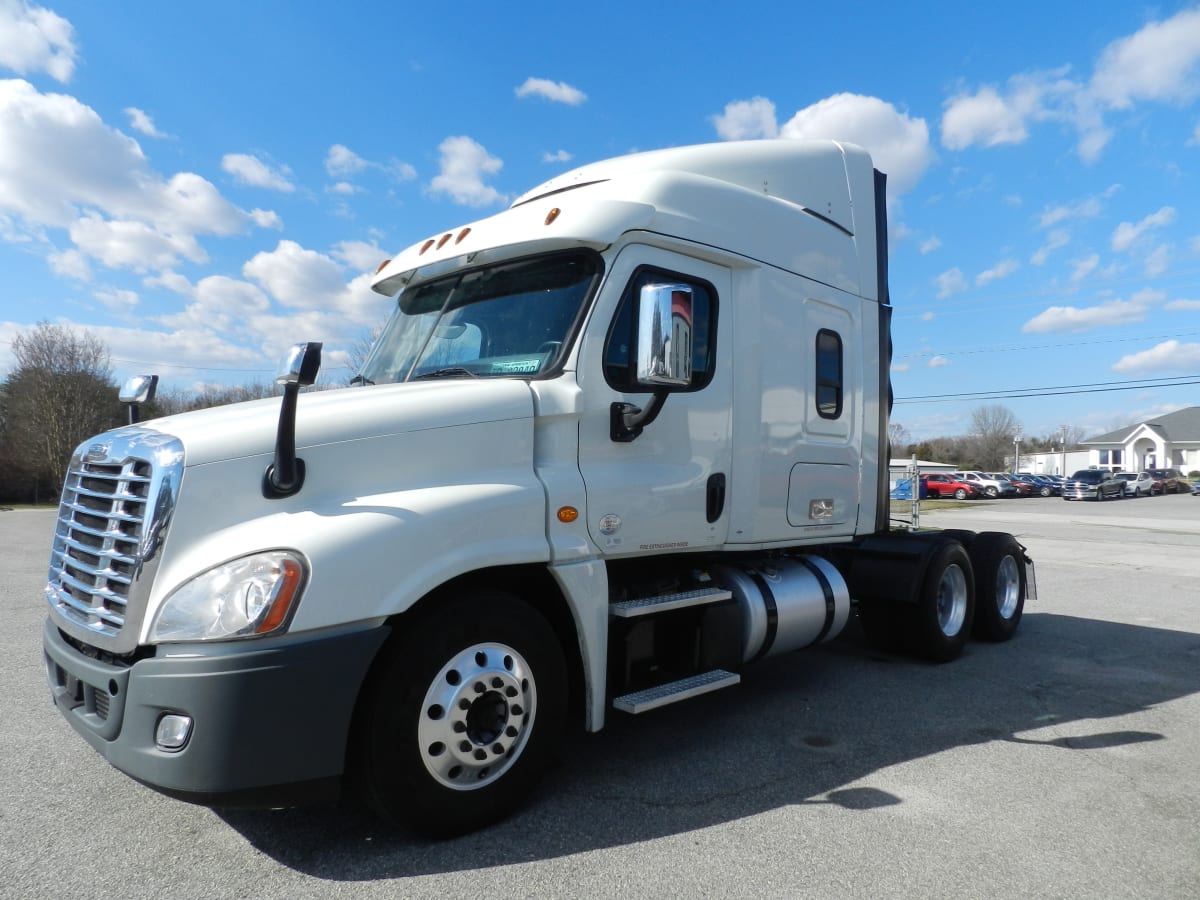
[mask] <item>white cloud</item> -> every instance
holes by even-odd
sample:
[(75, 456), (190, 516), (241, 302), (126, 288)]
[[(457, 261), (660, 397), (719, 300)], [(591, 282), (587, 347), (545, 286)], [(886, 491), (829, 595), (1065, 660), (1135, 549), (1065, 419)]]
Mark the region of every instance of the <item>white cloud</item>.
[(273, 168), (256, 157), (248, 154), (226, 154), (221, 161), (221, 169), (231, 175), (238, 184), (289, 193), (295, 191), (295, 185), (288, 180), (289, 171), (287, 167)]
[(1081, 281), (1094, 272), (1099, 266), (1100, 259), (1097, 254), (1093, 254), (1087, 257), (1071, 261), (1072, 271), (1069, 279), (1074, 283)]
[(1114, 132), (1104, 121), (1105, 112), (1131, 109), (1136, 101), (1185, 104), (1200, 94), (1196, 75), (1200, 56), (1200, 9), (1192, 8), (1163, 21), (1149, 23), (1134, 34), (1112, 42), (1100, 53), (1089, 82), (1068, 78), (1068, 70), (1022, 73), (1011, 78), (1003, 91), (991, 85), (961, 92), (947, 101), (942, 123), (942, 142), (949, 149), (962, 150), (972, 146), (990, 147), (1025, 142), (1031, 124), (1042, 121), (1061, 122), (1078, 132), (1077, 154), (1087, 163), (1097, 160)]
[(138, 272), (171, 268), (182, 257), (196, 263), (207, 262), (207, 255), (192, 235), (163, 232), (143, 222), (132, 220), (107, 220), (91, 213), (79, 219), (69, 227), (68, 233), (81, 252), (99, 261), (109, 268), (127, 268)]
[(158, 130), (150, 116), (140, 109), (133, 107), (127, 107), (124, 111), (129, 117), (131, 126), (137, 131), (149, 137), (156, 138), (164, 138), (168, 136)]
[(362, 191), (362, 189), (348, 182), (342, 181), (330, 186), (327, 190), (330, 193), (346, 196), (353, 195)]
[(920, 317), (921, 321), (933, 321), (936, 317), (935, 313), (931, 311), (927, 311), (922, 313)]
[(946, 101), (942, 124), (942, 144), (952, 150), (961, 150), (976, 144), (988, 147), (1024, 142), (1029, 137), (1025, 122), (1034, 109), (1024, 107), (1013, 98), (1003, 98), (994, 87), (985, 86), (972, 95), (960, 94)]
[(1181, 299), (1168, 302), (1164, 305), (1164, 309), (1171, 311), (1200, 311), (1200, 300), (1191, 300)]
[(1055, 306), (1049, 308), (1022, 325), (1022, 333), (1041, 333), (1066, 331), (1081, 332), (1103, 327), (1141, 322), (1145, 319), (1147, 310), (1144, 304), (1128, 301), (1115, 300), (1097, 306), (1084, 308)]
[(92, 271), (86, 255), (76, 249), (70, 249), (57, 253), (52, 253), (46, 258), (50, 268), (56, 273), (83, 282), (90, 282), (92, 278)]
[(1091, 92), (1103, 102), (1115, 109), (1128, 109), (1138, 100), (1165, 102), (1187, 102), (1198, 95), (1196, 72), (1200, 57), (1200, 8), (1191, 8), (1163, 21), (1150, 23), (1131, 36), (1114, 41), (1102, 53), (1094, 71), (1090, 86)]
[(417, 176), (416, 170), (411, 164), (393, 159), (387, 165), (386, 170), (391, 177), (398, 181), (408, 181), (415, 180)]
[(227, 236), (245, 231), (255, 219), (226, 200), (210, 182), (195, 173), (182, 172), (165, 179), (149, 165), (137, 141), (104, 124), (95, 111), (68, 95), (41, 93), (26, 81), (0, 79), (0, 217), (35, 236), (47, 228), (65, 229), (82, 243), (78, 249), (110, 265), (122, 265), (141, 272), (183, 257), (198, 261), (206, 258), (196, 239), (201, 235)]
[(256, 208), (247, 213), (249, 217), (258, 227), (279, 230), (283, 229), (283, 223), (281, 217), (273, 211)]
[(948, 366), (950, 364), (950, 360), (946, 357), (941, 355), (935, 355), (928, 360), (927, 367), (930, 368), (940, 368)]
[(846, 141), (860, 145), (870, 152), (876, 167), (888, 175), (888, 195), (894, 197), (905, 193), (917, 184), (934, 158), (929, 142), (928, 129), (924, 119), (911, 117), (899, 111), (891, 104), (877, 98), (841, 92), (796, 113), (780, 130), (780, 137), (801, 139), (818, 138)]
[(1121, 222), (1112, 235), (1111, 243), (1112, 249), (1119, 252), (1128, 250), (1136, 242), (1139, 237), (1151, 229), (1163, 227), (1170, 224), (1174, 221), (1176, 210), (1171, 207), (1163, 207), (1156, 212), (1144, 218), (1139, 223)]
[(1170, 260), (1170, 246), (1162, 243), (1149, 254), (1144, 261), (1144, 272), (1147, 278), (1154, 278), (1166, 273)]
[(553, 153), (547, 152), (543, 154), (542, 161), (545, 163), (563, 163), (568, 162), (573, 158), (572, 154), (567, 151), (561, 149)]
[(122, 317), (126, 317), (132, 314), (140, 301), (137, 293), (129, 290), (113, 288), (108, 288), (95, 291), (92, 295), (114, 313)]
[(1063, 229), (1055, 229), (1048, 234), (1046, 241), (1039, 249), (1034, 252), (1030, 259), (1031, 264), (1038, 266), (1044, 265), (1053, 251), (1067, 245), (1070, 241), (1070, 233)]
[(906, 372), (911, 368), (910, 364), (905, 362), (893, 362), (890, 367), (890, 371), (895, 372)]
[(434, 177), (429, 187), (432, 194), (448, 194), (457, 204), (476, 207), (488, 205), (504, 200), (504, 196), (491, 186), (484, 183), (484, 177), (498, 172), (503, 164), (501, 160), (490, 155), (483, 146), (466, 136), (453, 136), (445, 139), (439, 147), (440, 157), (440, 174)]
[[(311, 311), (331, 320), (323, 327), (332, 334), (344, 334), (350, 328), (378, 322), (386, 313), (390, 301), (370, 290), (369, 283), (374, 271), (374, 264), (347, 283), (342, 265), (332, 257), (303, 247), (294, 241), (281, 240), (274, 251), (258, 253), (243, 266), (243, 274), (257, 283), (273, 298), (288, 309), (288, 317)], [(359, 262), (364, 256), (364, 245), (352, 242), (339, 245), (336, 251), (345, 259)], [(297, 330), (284, 320), (282, 327), (293, 334)], [(382, 258), (381, 254), (374, 258), (375, 265)], [(262, 328), (269, 327), (270, 323), (263, 323)]]
[(976, 277), (975, 282), (976, 286), (983, 286), (993, 281), (1000, 280), (1009, 276), (1019, 268), (1019, 264), (1016, 260), (1008, 259), (1000, 262), (995, 266), (981, 273)]
[(934, 281), (937, 287), (937, 298), (943, 299), (966, 290), (968, 285), (966, 279), (961, 270), (956, 267), (937, 276)]
[(563, 82), (556, 82), (540, 78), (530, 77), (521, 85), (514, 90), (518, 99), (532, 96), (541, 97), (548, 100), (573, 106), (579, 106), (587, 100), (587, 95), (578, 89)]
[(939, 249), (942, 245), (940, 238), (932, 237), (921, 242), (919, 246), (919, 251), (921, 255), (926, 255)]
[(0, 65), (23, 75), (44, 72), (63, 84), (73, 77), (77, 53), (74, 30), (69, 21), (49, 10), (22, 0), (0, 0)]
[(374, 273), (378, 266), (388, 255), (375, 244), (359, 241), (342, 241), (334, 245), (332, 255), (354, 271)]
[(724, 140), (740, 140), (778, 137), (778, 129), (775, 104), (763, 97), (755, 97), (748, 100), (735, 101), (727, 104), (722, 114), (710, 117), (719, 137)]
[(324, 164), (326, 171), (331, 177), (341, 177), (356, 174), (368, 168), (371, 164), (342, 144), (335, 144), (328, 150)]
[(1124, 356), (1112, 366), (1113, 371), (1128, 374), (1171, 373), (1193, 374), (1200, 369), (1200, 343), (1185, 344), (1175, 340), (1168, 340), (1148, 350)]
[(1069, 219), (1089, 219), (1098, 216), (1103, 210), (1103, 202), (1109, 199), (1120, 190), (1120, 185), (1112, 185), (1099, 195), (1088, 197), (1074, 204), (1064, 204), (1044, 209), (1039, 218), (1039, 227), (1046, 228)]
[(775, 105), (768, 98), (760, 97), (728, 103), (721, 115), (710, 117), (719, 136), (726, 140), (735, 140), (780, 137), (794, 139), (830, 139), (861, 145), (870, 153), (876, 167), (888, 175), (888, 197), (894, 198), (910, 190), (922, 177), (933, 159), (925, 119), (911, 117), (879, 98), (840, 92), (798, 111), (781, 127), (777, 125)]

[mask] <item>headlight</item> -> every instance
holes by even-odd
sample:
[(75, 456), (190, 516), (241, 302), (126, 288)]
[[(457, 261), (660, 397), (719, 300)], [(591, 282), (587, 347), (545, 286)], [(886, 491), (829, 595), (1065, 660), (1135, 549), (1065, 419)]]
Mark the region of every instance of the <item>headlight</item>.
[(299, 596), (307, 574), (307, 567), (299, 555), (284, 551), (269, 551), (230, 561), (200, 574), (175, 590), (163, 603), (150, 630), (150, 642), (212, 640), (259, 636), (278, 630), (286, 621)]

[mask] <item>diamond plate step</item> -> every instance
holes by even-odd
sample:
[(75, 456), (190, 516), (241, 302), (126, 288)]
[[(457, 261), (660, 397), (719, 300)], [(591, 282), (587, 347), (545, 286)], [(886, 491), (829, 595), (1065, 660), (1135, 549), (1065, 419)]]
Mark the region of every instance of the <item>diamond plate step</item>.
[(611, 604), (609, 608), (611, 615), (626, 618), (668, 611), (675, 609), (718, 602), (732, 598), (731, 591), (715, 588), (705, 588), (696, 590), (667, 594), (646, 598), (623, 601)]
[(740, 683), (740, 675), (721, 669), (716, 669), (711, 671), (662, 685), (618, 697), (613, 700), (614, 708), (632, 714), (636, 714)]

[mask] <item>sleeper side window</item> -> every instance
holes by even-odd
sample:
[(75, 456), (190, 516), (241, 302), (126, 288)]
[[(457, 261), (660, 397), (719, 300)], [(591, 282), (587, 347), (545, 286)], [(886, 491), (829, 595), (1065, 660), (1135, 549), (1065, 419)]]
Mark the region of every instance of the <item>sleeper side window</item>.
[(843, 405), (843, 347), (841, 338), (837, 333), (827, 329), (823, 329), (817, 332), (815, 351), (815, 400), (817, 412), (822, 418), (835, 419), (840, 417)]

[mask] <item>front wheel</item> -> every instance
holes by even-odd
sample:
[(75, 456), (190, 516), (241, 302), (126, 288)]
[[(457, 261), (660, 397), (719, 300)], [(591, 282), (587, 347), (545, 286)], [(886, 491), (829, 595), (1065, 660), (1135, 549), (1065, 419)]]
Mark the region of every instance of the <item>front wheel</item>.
[(916, 605), (909, 610), (909, 642), (911, 651), (918, 656), (936, 662), (945, 662), (955, 659), (961, 654), (972, 629), (975, 603), (975, 581), (972, 566), (966, 550), (958, 541), (950, 540), (941, 544), (930, 558)]
[(965, 500), (967, 496), (966, 490), (962, 488), (957, 488), (954, 495), (957, 500)]
[(977, 638), (996, 642), (1005, 641), (1013, 636), (1021, 619), (1026, 592), (1026, 578), (1023, 549), (1013, 536), (1006, 533), (984, 532), (979, 534), (971, 547), (971, 557), (974, 570), (976, 603), (973, 632)]
[(441, 837), (464, 833), (492, 823), (511, 813), (530, 793), (556, 751), (564, 727), (566, 704), (566, 670), (563, 656), (552, 628), (538, 612), (506, 591), (480, 590), (447, 600), (411, 621), (401, 621), (395, 638), (384, 647), (359, 710), (356, 773), (365, 800), (381, 817), (427, 835)]

